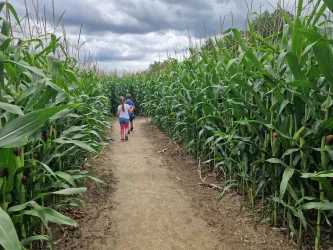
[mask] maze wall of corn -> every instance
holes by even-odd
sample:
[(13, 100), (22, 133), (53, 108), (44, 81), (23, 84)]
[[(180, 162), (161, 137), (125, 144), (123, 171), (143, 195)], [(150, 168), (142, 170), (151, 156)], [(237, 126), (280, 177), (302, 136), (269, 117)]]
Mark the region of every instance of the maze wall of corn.
[[(85, 180), (91, 179), (99, 185), (103, 182), (89, 174), (84, 168), (87, 156), (99, 154), (105, 144), (107, 123), (109, 111), (109, 99), (105, 94), (104, 79), (96, 76), (96, 72), (79, 67), (76, 59), (70, 55), (64, 39), (58, 38), (54, 34), (43, 33), (33, 38), (22, 39), (25, 30), (13, 6), (7, 2), (0, 2), (0, 19), (1, 23), (0, 46), (0, 249), (10, 250), (29, 249), (54, 249), (51, 227), (52, 223), (75, 226), (76, 222), (60, 212), (61, 208), (68, 206), (78, 206), (84, 204), (82, 193), (86, 192)], [(29, 26), (30, 30), (37, 27)]]
[(288, 232), (288, 237), (295, 241), (296, 248), (309, 247), (318, 250), (321, 245), (333, 246), (332, 224), (333, 220), (333, 95), (333, 28), (329, 16), (333, 8), (333, 1), (312, 1), (311, 13), (303, 13), (303, 1), (299, 0), (297, 7), (296, 14), (292, 17), (278, 5), (278, 10), (282, 16), (282, 30), (265, 37), (254, 31), (254, 23), (249, 21), (247, 31), (240, 31), (234, 28), (224, 31), (220, 36), (216, 36), (210, 47), (190, 48), (190, 56), (180, 62), (172, 58), (162, 64), (156, 69), (140, 74), (119, 78), (113, 78), (111, 88), (113, 94), (131, 91), (142, 113), (151, 117), (153, 122), (161, 128), (172, 138), (184, 142), (189, 152), (196, 156), (199, 162), (208, 166), (221, 174), (225, 187), (218, 199), (222, 199), (226, 190), (235, 189), (248, 201), (254, 217)]

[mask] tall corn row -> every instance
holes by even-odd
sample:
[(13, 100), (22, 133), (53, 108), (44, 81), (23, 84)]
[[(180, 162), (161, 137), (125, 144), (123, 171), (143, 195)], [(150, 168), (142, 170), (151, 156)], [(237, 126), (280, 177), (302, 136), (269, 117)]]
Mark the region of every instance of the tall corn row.
[[(60, 39), (53, 35), (47, 36), (46, 40), (41, 39), (23, 40), (10, 38), (11, 23), (0, 17), (1, 26), (0, 43), (0, 249), (10, 250), (47, 248), (41, 244), (48, 241), (50, 249), (54, 249), (50, 224), (54, 223), (75, 226), (76, 222), (61, 213), (61, 208), (67, 206), (76, 206), (83, 203), (81, 195), (85, 192), (84, 179), (91, 178), (99, 184), (103, 182), (91, 176), (83, 167), (89, 154), (98, 154), (104, 146), (105, 132), (109, 100), (104, 94), (107, 80), (98, 78), (92, 72), (79, 70), (74, 59), (67, 56)], [(9, 10), (14, 20), (19, 24), (19, 19), (12, 5), (7, 2), (0, 2), (0, 13), (5, 7)], [(59, 50), (66, 54), (61, 59), (55, 56)]]

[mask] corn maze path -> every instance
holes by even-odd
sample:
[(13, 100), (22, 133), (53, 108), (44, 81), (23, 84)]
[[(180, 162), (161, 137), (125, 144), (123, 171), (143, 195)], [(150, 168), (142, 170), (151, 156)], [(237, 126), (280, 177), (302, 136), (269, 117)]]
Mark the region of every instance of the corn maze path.
[[(135, 121), (135, 130), (129, 137), (129, 142), (118, 142), (114, 145), (112, 155), (113, 163), (116, 168), (116, 176), (119, 182), (119, 185), (115, 193), (115, 201), (118, 205), (112, 213), (118, 232), (118, 237), (115, 248), (120, 250), (129, 249), (145, 250), (152, 249), (178, 250), (179, 249), (216, 249), (219, 244), (214, 235), (215, 232), (208, 228), (205, 222), (196, 217), (192, 212), (190, 204), (184, 192), (171, 181), (168, 177), (167, 168), (164, 167), (160, 159), (156, 157), (153, 146), (149, 143), (148, 139), (143, 136), (140, 125), (145, 122), (145, 119), (140, 118)], [(114, 123), (115, 133), (118, 132), (118, 124)], [(111, 249), (111, 246), (106, 245), (103, 249)], [(114, 135), (118, 140), (119, 135)]]
[[(169, 154), (167, 152), (178, 145), (167, 143), (167, 137), (155, 128), (145, 129), (147, 122), (145, 118), (136, 118), (135, 123), (135, 130), (129, 137), (129, 142), (120, 142), (118, 133), (119, 127), (117, 121), (113, 121), (113, 136), (116, 140), (105, 148), (96, 171), (97, 176), (105, 180), (116, 179), (115, 189), (106, 189), (102, 195), (97, 192), (88, 194), (88, 207), (83, 219), (79, 220), (79, 236), (77, 232), (67, 240), (67, 245), (62, 245), (56, 249), (133, 250), (202, 250), (283, 249), (291, 249), (278, 234), (268, 234), (266, 229), (254, 231), (251, 222), (242, 220), (242, 216), (236, 217), (239, 207), (236, 201), (228, 200), (223, 203), (216, 202), (218, 193), (212, 193), (212, 189), (198, 185), (198, 179), (191, 180), (191, 176), (197, 179), (197, 173), (193, 172), (196, 167), (192, 159), (185, 159), (179, 154)], [(181, 167), (185, 167), (183, 173), (176, 173)], [(186, 189), (181, 186), (186, 186), (192, 190)], [(204, 200), (209, 196), (212, 200)], [(175, 157), (181, 158), (175, 161)]]

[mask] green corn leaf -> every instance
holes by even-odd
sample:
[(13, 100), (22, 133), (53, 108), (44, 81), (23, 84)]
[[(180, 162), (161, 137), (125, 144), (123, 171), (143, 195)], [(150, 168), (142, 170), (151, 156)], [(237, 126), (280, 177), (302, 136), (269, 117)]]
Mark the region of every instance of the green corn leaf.
[(18, 17), (17, 12), (16, 12), (14, 7), (8, 2), (3, 1), (1, 2), (0, 3), (0, 10), (1, 12), (3, 8), (6, 4), (6, 6), (10, 11), (13, 15), (15, 19), (15, 20), (20, 26), (20, 19)]
[(91, 179), (97, 183), (101, 184), (105, 184), (105, 182), (95, 177), (91, 176), (86, 176)]
[(29, 65), (25, 62), (23, 61), (17, 62), (10, 60), (5, 60), (6, 65), (8, 63), (12, 63), (22, 67), (36, 74), (37, 75), (44, 77), (45, 77), (45, 75), (42, 69), (41, 69), (34, 67), (33, 67)]
[(21, 244), (24, 246), (26, 246), (30, 244), (31, 242), (36, 241), (50, 241), (50, 237), (47, 235), (38, 235), (36, 236), (32, 236), (25, 239), (21, 241)]
[(54, 177), (55, 177), (56, 180), (57, 178), (57, 176), (56, 175), (50, 167), (44, 163), (39, 161), (35, 161), (40, 165), (41, 165), (42, 169), (43, 168), (50, 174)]
[(10, 23), (6, 20), (1, 20), (3, 21), (1, 30), (1, 34), (5, 36), (9, 37), (10, 33)]
[(287, 101), (289, 100), (284, 100), (280, 107), (279, 114), (281, 114), (285, 108), (289, 105), (291, 105), (291, 102)]
[(241, 33), (235, 28), (233, 28), (232, 31), (236, 39), (240, 46), (243, 51), (246, 51), (246, 45), (244, 41), (241, 36)]
[[(323, 14), (325, 13), (327, 9), (327, 5), (326, 5), (324, 0), (324, 5), (323, 3), (318, 11), (318, 7), (319, 7), (321, 3), (319, 0), (313, 9), (313, 13), (312, 11), (308, 24), (311, 24), (312, 17), (314, 17), (312, 24), (313, 26), (317, 25), (318, 20), (322, 17), (326, 15)], [(329, 3), (332, 4), (332, 3), (333, 2)]]
[(204, 147), (208, 144), (212, 142), (213, 141), (215, 137), (213, 136), (212, 136), (208, 138), (205, 142), (203, 146)]
[[(62, 189), (58, 191), (53, 192), (41, 193), (36, 196), (33, 200), (37, 200), (44, 197), (48, 196), (52, 194), (63, 195), (73, 195), (84, 194), (82, 193), (86, 192), (86, 188), (82, 187), (83, 188), (68, 188)], [(62, 183), (59, 183), (59, 185), (52, 185), (55, 187), (62, 187), (66, 186)]]
[(315, 135), (312, 139), (307, 141), (306, 144), (308, 145), (314, 141), (319, 139), (333, 130), (333, 117), (331, 118), (330, 118), (321, 124), (318, 129), (316, 134)]
[(331, 150), (324, 148), (314, 148), (312, 147), (313, 150), (320, 152), (327, 152), (328, 155), (333, 162), (333, 150)]
[(8, 103), (0, 102), (0, 109), (2, 109), (10, 113), (15, 114), (22, 116), (24, 115), (24, 114), (20, 107)]
[(52, 52), (55, 53), (56, 51), (56, 47), (57, 39), (55, 35), (53, 34), (51, 34), (51, 41), (50, 45), (52, 49)]
[(302, 13), (303, 7), (303, 0), (299, 0), (297, 6), (297, 17), (300, 17)]
[(316, 173), (304, 173), (300, 176), (303, 178), (333, 178), (333, 170), (326, 170), (328, 171), (324, 171)]
[(295, 202), (295, 207), (297, 207), (301, 204), (305, 202), (303, 201), (312, 201), (317, 199), (313, 197), (303, 196), (305, 197), (300, 198), (299, 200)]
[(58, 93), (50, 87), (48, 86), (42, 95), (39, 99), (35, 106), (34, 107), (35, 111), (37, 109), (40, 109), (46, 106), (48, 102), (54, 98)]
[[(59, 112), (55, 115), (50, 118), (50, 120), (54, 120), (59, 119), (64, 117), (68, 117), (70, 115), (74, 115), (76, 114), (71, 114), (73, 111), (73, 109), (65, 109)], [(77, 116), (79, 117), (78, 114)]]
[[(68, 217), (52, 209), (48, 208), (44, 208), (43, 211), (45, 215), (46, 221), (49, 222), (55, 223), (61, 225), (61, 224), (63, 225), (76, 226), (77, 224), (75, 221)], [(31, 210), (23, 211), (22, 214), (27, 215), (36, 216), (34, 217), (39, 217), (39, 216), (38, 212), (34, 209)]]
[(73, 144), (77, 146), (90, 152), (98, 153), (97, 152), (97, 151), (86, 143), (81, 141), (75, 140), (65, 139), (67, 140), (60, 138), (56, 138), (58, 139), (53, 140), (53, 142), (61, 144)]
[(293, 25), (292, 21), (289, 16), (283, 8), (279, 5), (278, 6), (278, 7), (285, 21), (286, 21), (290, 28), (294, 26)]
[(249, 50), (245, 52), (245, 55), (250, 62), (259, 70), (263, 67), (262, 66), (260, 62), (255, 55), (251, 50)]
[(24, 204), (15, 206), (7, 210), (11, 212), (21, 211), (29, 206), (33, 208), (37, 211), (39, 217), (47, 228), (47, 222), (45, 217), (44, 208), (38, 204), (34, 201), (30, 201)]
[(328, 210), (333, 210), (333, 203), (314, 202), (311, 202), (303, 204), (300, 208), (303, 210), (309, 210), (314, 209), (323, 211)]
[(222, 200), (225, 194), (225, 192), (232, 188), (237, 186), (237, 185), (236, 183), (232, 183), (228, 185), (229, 186), (224, 187), (223, 191), (219, 194), (218, 199), (220, 201)]
[(68, 195), (83, 194), (85, 191), (86, 193), (87, 188), (83, 188), (83, 187), (81, 188), (69, 188), (53, 192), (52, 192), (53, 194)]
[(0, 168), (7, 167), (9, 171), (9, 176), (7, 177), (6, 186), (6, 190), (7, 192), (11, 192), (13, 187), (14, 181), (14, 177), (16, 173), (15, 161), (14, 159), (15, 155), (13, 153), (13, 149), (7, 148), (0, 148)]
[(271, 159), (267, 159), (266, 161), (274, 164), (280, 164), (286, 167), (287, 169), (288, 167), (289, 166), (285, 164), (282, 160), (275, 158), (269, 158)]
[(37, 203), (33, 201), (30, 201), (23, 204), (19, 205), (17, 205), (13, 206), (8, 209), (7, 211), (8, 213), (12, 213), (22, 211), (29, 207), (33, 203), (37, 204)]
[[(43, 80), (39, 80), (41, 81), (37, 81), (36, 84), (30, 87), (29, 91), (26, 91), (27, 96), (24, 96), (24, 93), (23, 96), (25, 97), (29, 97), (29, 99), (26, 104), (24, 110), (25, 113), (28, 113), (28, 111), (32, 111), (34, 106), (35, 106), (38, 101), (43, 90), (45, 86), (45, 81)], [(30, 93), (31, 93), (31, 95), (27, 95)]]
[(288, 185), (289, 181), (292, 177), (294, 173), (295, 169), (290, 167), (289, 167), (285, 169), (283, 173), (282, 180), (280, 184), (280, 199), (283, 199), (284, 195)]
[(307, 231), (307, 221), (301, 209), (298, 209), (297, 212), (298, 212), (298, 216), (303, 226), (305, 231)]
[(241, 120), (239, 121), (234, 122), (237, 123), (248, 123), (248, 124), (252, 123), (256, 123), (264, 125), (268, 128), (273, 129), (279, 133), (279, 135), (285, 137), (287, 139), (293, 140), (292, 139), (292, 138), (287, 135), (273, 125), (271, 124), (265, 123), (264, 121), (254, 120)]
[(290, 69), (293, 75), (295, 76), (296, 80), (302, 80), (306, 79), (305, 75), (302, 70), (300, 64), (299, 64), (297, 56), (293, 53), (292, 52), (288, 52), (286, 55), (287, 62)]
[(333, 86), (333, 56), (331, 47), (328, 42), (324, 41), (318, 41), (313, 47), (317, 61), (318, 61), (319, 67), (322, 73), (329, 82), (332, 89)]
[(0, 96), (5, 87), (4, 84), (5, 84), (4, 79), (4, 56), (2, 51), (0, 51)]
[(290, 193), (291, 197), (296, 201), (300, 200), (299, 199), (297, 192), (295, 189), (295, 187), (289, 183), (287, 188), (289, 193)]
[(297, 148), (291, 148), (289, 149), (282, 155), (281, 159), (285, 158), (284, 157), (289, 155), (295, 152), (297, 152), (301, 149)]
[(61, 178), (65, 180), (69, 183), (74, 187), (76, 187), (76, 185), (75, 181), (71, 175), (67, 173), (58, 171), (54, 173), (56, 174), (56, 175)]
[(81, 132), (85, 130), (86, 127), (87, 129), (87, 125), (84, 125), (80, 126), (74, 126), (70, 127), (62, 132), (61, 135), (61, 136), (65, 136), (71, 133), (76, 132)]
[(58, 106), (37, 110), (15, 119), (8, 123), (2, 128), (0, 130), (0, 147), (6, 147), (9, 145), (12, 147), (16, 144), (16, 146), (22, 146), (21, 140), (29, 136), (47, 121), (47, 120), (58, 112), (66, 108), (73, 107), (73, 105), (65, 105), (61, 106)]
[(7, 213), (1, 208), (0, 209), (0, 245), (6, 250), (21, 250), (21, 245), (16, 232), (15, 228), (11, 219)]
[(307, 177), (306, 175), (302, 176), (304, 178), (309, 178), (313, 181), (321, 182), (323, 189), (327, 191), (326, 194), (329, 200), (333, 200), (333, 187), (331, 181), (332, 177), (333, 179), (333, 174), (331, 173), (332, 174), (326, 173), (328, 174), (323, 173), (316, 176), (317, 175)]
[(289, 82), (285, 82), (285, 84), (293, 87), (300, 88), (306, 88), (315, 90), (320, 91), (320, 89), (313, 83), (309, 81), (305, 80), (295, 80), (297, 81)]
[(55, 182), (50, 185), (51, 188), (60, 189), (66, 189), (71, 187), (66, 183), (62, 182)]
[(301, 22), (299, 18), (296, 18), (295, 22), (294, 20), (294, 25), (292, 37), (292, 43), (291, 50), (296, 56), (298, 61), (300, 61), (301, 56), (302, 52), (303, 38), (299, 30), (302, 26)]
[(333, 14), (333, 2), (330, 0), (323, 0), (326, 5), (330, 10)]
[(260, 95), (249, 85), (243, 80), (236, 76), (235, 76), (230, 79), (230, 80), (238, 84), (247, 91), (251, 93), (254, 97), (256, 102), (259, 107), (261, 112), (268, 115), (268, 111), (264, 105), (263, 106), (262, 101)]
[(306, 29), (300, 29), (299, 32), (312, 43), (315, 43), (319, 41), (324, 39), (318, 32), (318, 31)]
[(289, 211), (293, 213), (294, 215), (294, 216), (298, 217), (298, 215), (297, 211), (294, 207), (290, 206), (287, 204), (282, 200), (277, 197), (272, 197), (272, 200), (280, 204), (289, 209)]

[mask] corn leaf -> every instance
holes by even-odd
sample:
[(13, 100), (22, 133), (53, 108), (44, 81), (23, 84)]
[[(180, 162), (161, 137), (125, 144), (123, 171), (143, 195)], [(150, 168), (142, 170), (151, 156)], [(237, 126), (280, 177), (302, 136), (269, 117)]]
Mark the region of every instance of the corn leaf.
[(325, 211), (323, 210), (333, 210), (333, 203), (314, 202), (310, 202), (308, 203), (303, 204), (300, 208), (304, 210), (309, 210), (313, 209)]
[(16, 144), (18, 146), (22, 146), (20, 140), (31, 135), (35, 131), (42, 125), (51, 117), (63, 109), (74, 106), (70, 104), (68, 105), (58, 106), (54, 107), (46, 108), (29, 113), (23, 116), (17, 118), (8, 123), (2, 128), (0, 130), (0, 147), (7, 147), (9, 144), (12, 148)]
[(6, 250), (21, 250), (21, 245), (19, 240), (14, 226), (11, 219), (7, 213), (1, 208), (0, 209), (0, 245)]
[(25, 239), (21, 241), (21, 243), (23, 246), (27, 246), (29, 244), (34, 241), (49, 241), (50, 239), (51, 238), (47, 235), (38, 235), (36, 236), (32, 236)]
[(86, 143), (81, 141), (68, 139), (60, 138), (56, 138), (58, 139), (53, 140), (53, 142), (61, 144), (73, 144), (77, 146), (90, 152), (94, 152), (97, 153), (97, 151)]
[[(44, 208), (43, 211), (45, 215), (46, 221), (62, 225), (76, 226), (77, 224), (75, 221), (68, 217), (52, 209), (48, 208)], [(39, 217), (39, 216), (38, 212), (34, 209), (31, 210), (23, 211), (22, 214), (27, 215), (29, 215)]]
[(24, 114), (20, 107), (15, 105), (10, 104), (8, 103), (0, 102), (0, 109), (2, 109), (10, 113), (15, 114), (22, 116), (24, 115)]
[(274, 164), (280, 164), (286, 167), (287, 169), (288, 167), (282, 160), (275, 158), (269, 158), (271, 159), (267, 159), (266, 161)]
[(324, 41), (318, 41), (313, 47), (315, 55), (322, 73), (329, 82), (332, 89), (333, 85), (333, 56), (331, 47), (328, 42)]
[(333, 14), (333, 2), (330, 0), (323, 0), (326, 5), (330, 10)]
[(53, 192), (52, 192), (53, 194), (68, 195), (82, 194), (82, 193), (86, 192), (87, 188), (82, 187), (80, 188), (69, 188)]
[(305, 75), (301, 68), (300, 64), (299, 64), (297, 56), (293, 53), (292, 52), (288, 52), (286, 55), (287, 62), (290, 69), (293, 75), (295, 76), (296, 80), (303, 80), (305, 79)]
[(327, 134), (331, 131), (333, 130), (333, 118), (329, 118), (329, 119), (322, 123), (319, 127), (316, 134), (314, 136), (311, 140), (307, 141), (307, 145), (311, 143), (315, 140), (322, 138), (325, 134)]
[(76, 184), (72, 176), (71, 175), (64, 172), (56, 171), (58, 172), (55, 172), (56, 175), (61, 178), (65, 180), (74, 187), (76, 187)]
[(283, 198), (288, 185), (289, 181), (292, 177), (294, 173), (295, 169), (290, 167), (289, 167), (285, 169), (283, 173), (282, 180), (280, 184), (280, 199), (282, 199)]

